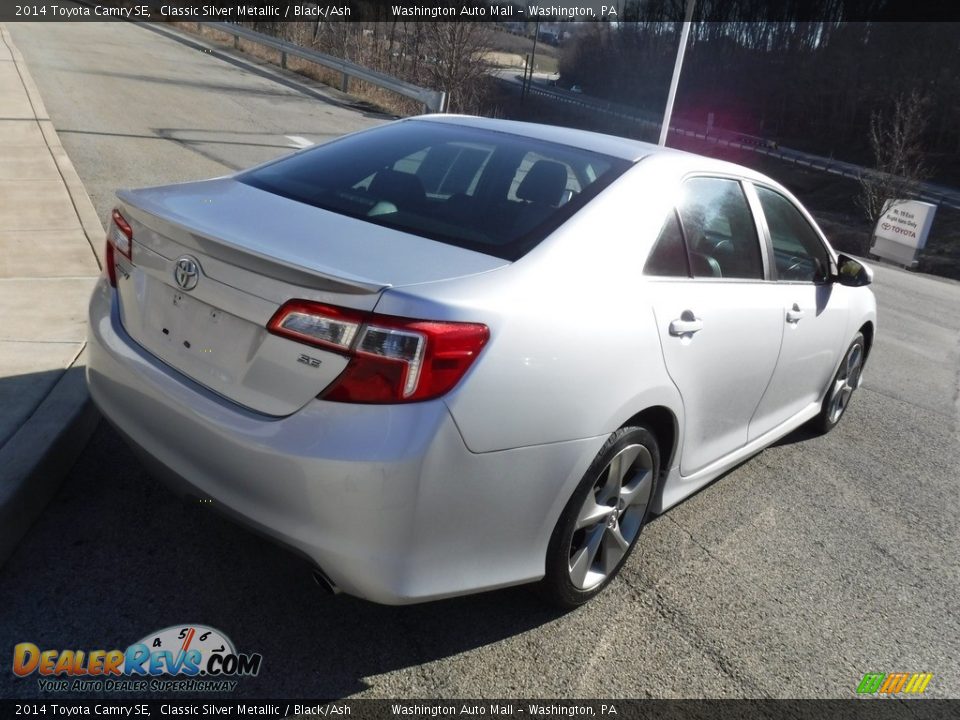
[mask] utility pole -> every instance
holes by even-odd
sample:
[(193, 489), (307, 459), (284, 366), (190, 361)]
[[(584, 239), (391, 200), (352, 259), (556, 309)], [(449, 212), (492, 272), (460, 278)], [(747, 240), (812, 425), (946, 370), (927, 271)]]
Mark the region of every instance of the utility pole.
[(695, 0), (687, 0), (686, 11), (670, 87), (658, 144), (665, 147), (673, 110), (674, 103), (690, 29), (695, 4)]
[(531, 54), (527, 53), (524, 58), (524, 62), (523, 77), (521, 84), (521, 106), (525, 99), (527, 91), (527, 81), (528, 69), (530, 65), (530, 55)]
[(535, 68), (535, 56), (539, 32), (540, 20), (536, 21), (533, 45), (531, 55), (529, 74), (529, 79), (527, 82), (527, 88), (532, 82), (533, 75)]

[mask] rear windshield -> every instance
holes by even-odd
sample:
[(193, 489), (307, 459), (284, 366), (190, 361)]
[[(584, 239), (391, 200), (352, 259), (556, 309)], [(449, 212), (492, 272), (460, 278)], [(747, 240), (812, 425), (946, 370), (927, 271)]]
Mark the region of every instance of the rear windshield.
[(237, 180), (254, 187), (316, 207), (509, 260), (520, 258), (629, 167), (629, 161), (511, 134), (434, 122), (404, 121), (348, 137), (241, 174)]

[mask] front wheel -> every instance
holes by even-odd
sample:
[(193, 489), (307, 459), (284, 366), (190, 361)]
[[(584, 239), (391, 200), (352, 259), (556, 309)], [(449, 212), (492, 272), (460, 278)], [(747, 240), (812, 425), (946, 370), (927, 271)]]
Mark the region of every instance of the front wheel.
[(854, 392), (860, 385), (863, 365), (865, 358), (865, 343), (863, 335), (858, 333), (852, 342), (826, 394), (819, 415), (814, 419), (813, 424), (821, 433), (826, 433), (833, 429), (839, 422), (846, 410)]
[(617, 574), (632, 550), (649, 514), (650, 503), (656, 492), (660, 466), (659, 451), (655, 437), (645, 427), (626, 427), (615, 432), (603, 446), (561, 514), (548, 547), (545, 576), (539, 590), (548, 600), (563, 607), (573, 608), (583, 604), (601, 591)]

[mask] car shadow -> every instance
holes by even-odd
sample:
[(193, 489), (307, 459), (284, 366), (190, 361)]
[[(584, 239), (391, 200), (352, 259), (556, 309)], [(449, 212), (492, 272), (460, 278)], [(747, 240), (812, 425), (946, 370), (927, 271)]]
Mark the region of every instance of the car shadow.
[(811, 440), (820, 436), (819, 432), (808, 425), (810, 424), (805, 424), (778, 440), (770, 446), (772, 448), (791, 445)]
[[(239, 652), (263, 655), (260, 675), (242, 680), (235, 692), (223, 697), (338, 698), (367, 690), (379, 675), (400, 671), (416, 695), (424, 670), (432, 661), (488, 645), (555, 621), (564, 614), (522, 587), (413, 606), (385, 607), (344, 595), (330, 596), (313, 582), (310, 563), (198, 504), (188, 504), (147, 474), (112, 427), (102, 421), (57, 495), (0, 572), (0, 607), (4, 607), (0, 648), (28, 641), (47, 648), (124, 649), (153, 632), (173, 625), (197, 623), (215, 627), (231, 639)], [(22, 679), (0, 673), (0, 697), (37, 697), (36, 679)]]

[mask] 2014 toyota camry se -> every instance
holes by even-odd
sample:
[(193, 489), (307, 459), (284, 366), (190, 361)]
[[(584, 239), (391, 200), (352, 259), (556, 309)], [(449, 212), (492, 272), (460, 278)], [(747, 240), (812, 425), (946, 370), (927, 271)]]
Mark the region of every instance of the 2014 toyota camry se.
[(601, 591), (623, 566), (646, 521), (805, 422), (827, 432), (840, 420), (857, 386), (875, 335), (876, 311), (868, 267), (834, 251), (807, 211), (779, 183), (743, 167), (634, 141), (569, 129), (468, 117), (428, 116), (382, 125), (233, 175), (206, 181), (120, 192), (107, 238), (105, 272), (90, 300), (88, 384), (95, 403), (150, 467), (183, 492), (205, 500), (308, 556), (329, 585), (381, 603), (410, 603), (534, 581), (554, 602), (575, 607)]

